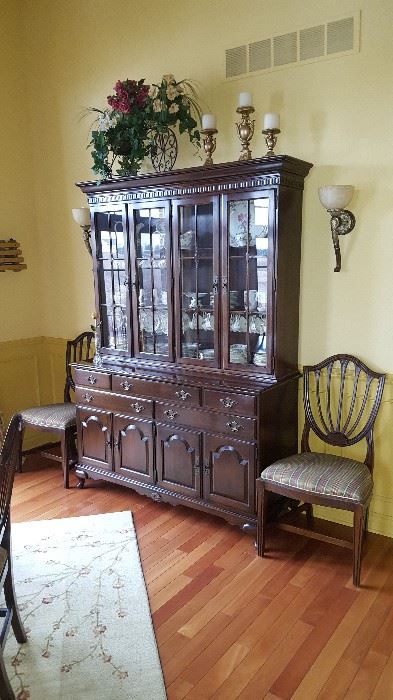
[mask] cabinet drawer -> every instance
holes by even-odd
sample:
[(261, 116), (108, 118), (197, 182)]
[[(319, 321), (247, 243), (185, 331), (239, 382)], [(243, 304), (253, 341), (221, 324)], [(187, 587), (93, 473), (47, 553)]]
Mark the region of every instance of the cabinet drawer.
[(256, 414), (256, 396), (239, 394), (231, 392), (227, 392), (205, 389), (203, 392), (203, 405), (209, 408), (222, 411), (231, 412), (242, 415), (252, 416)]
[(86, 369), (75, 369), (74, 376), (74, 380), (76, 385), (89, 386), (93, 388), (106, 389), (111, 389), (111, 375), (106, 373), (102, 373), (94, 370)]
[(152, 418), (153, 414), (153, 402), (149, 400), (138, 398), (140, 397), (127, 396), (81, 388), (77, 386), (76, 391), (75, 400), (79, 405), (90, 406), (115, 412), (123, 413), (141, 418)]
[(200, 405), (200, 392), (199, 388), (185, 385), (146, 380), (129, 376), (113, 376), (112, 385), (114, 391), (121, 393), (128, 392), (136, 396), (145, 396), (158, 399), (168, 399), (172, 401), (178, 401), (185, 405)]
[(161, 403), (156, 403), (156, 421), (173, 424), (199, 429), (211, 432), (221, 432), (228, 433), (240, 439), (253, 440), (256, 436), (256, 420), (252, 418), (248, 418), (230, 415), (221, 414)]

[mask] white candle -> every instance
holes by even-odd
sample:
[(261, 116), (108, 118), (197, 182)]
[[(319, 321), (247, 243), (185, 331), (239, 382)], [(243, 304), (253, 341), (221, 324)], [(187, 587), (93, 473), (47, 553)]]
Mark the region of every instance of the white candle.
[(216, 119), (215, 115), (211, 114), (203, 114), (202, 117), (202, 129), (216, 129)]
[(280, 117), (278, 114), (272, 113), (266, 113), (264, 116), (263, 124), (263, 128), (264, 130), (273, 129), (279, 129), (280, 127)]
[(252, 106), (252, 97), (251, 93), (245, 92), (243, 92), (239, 94), (238, 102), (238, 106), (241, 107), (248, 107)]

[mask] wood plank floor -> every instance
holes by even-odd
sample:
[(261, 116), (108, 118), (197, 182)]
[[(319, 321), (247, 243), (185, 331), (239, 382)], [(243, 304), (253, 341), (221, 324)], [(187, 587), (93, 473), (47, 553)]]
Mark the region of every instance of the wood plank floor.
[(63, 490), (59, 465), (42, 468), (27, 463), (25, 472), (16, 476), (12, 501), (13, 522), (132, 510), (169, 700), (236, 700), (314, 700), (368, 700), (388, 700), (393, 698), (393, 540), (369, 534), (363, 565), (361, 590), (354, 589), (351, 582), (351, 552), (286, 533), (272, 531), (268, 538), (269, 554), (263, 560), (256, 556), (252, 538), (220, 520), (180, 507), (158, 504), (125, 488), (99, 482), (88, 481), (84, 490)]

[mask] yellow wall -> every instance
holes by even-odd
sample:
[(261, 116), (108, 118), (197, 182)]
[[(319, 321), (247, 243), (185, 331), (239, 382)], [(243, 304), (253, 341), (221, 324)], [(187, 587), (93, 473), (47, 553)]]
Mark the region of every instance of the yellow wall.
[[(1, 338), (70, 337), (88, 326), (93, 305), (91, 263), (69, 210), (85, 203), (73, 182), (92, 178), (87, 146), (90, 120), (80, 118), (87, 106), (105, 106), (105, 99), (117, 79), (142, 77), (155, 82), (166, 72), (199, 81), (204, 110), (216, 113), (218, 120), (216, 162), (237, 159), (240, 147), (235, 128), (237, 97), (240, 90), (253, 92), (257, 130), (252, 145), (254, 156), (263, 155), (265, 147), (259, 124), (265, 111), (279, 111), (282, 127), (277, 150), (315, 163), (305, 187), (301, 282), (300, 364), (316, 362), (334, 352), (348, 352), (358, 355), (373, 368), (393, 373), (392, 273), (393, 245), (391, 218), (393, 149), (391, 139), (393, 44), (391, 40), (393, 6), (390, 0), (254, 0), (239, 3), (232, 0), (110, 0), (16, 0), (2, 3), (0, 54), (0, 83), (2, 87), (0, 142), (3, 166), (0, 171), (3, 233), (15, 235), (22, 243), (29, 268), (26, 272), (0, 275)], [(228, 82), (224, 81), (224, 49), (297, 28), (311, 26), (361, 9), (361, 51), (354, 55), (317, 62)], [(317, 187), (321, 184), (353, 184), (357, 190), (351, 206), (358, 220), (354, 231), (342, 240), (343, 270), (335, 274), (328, 216), (318, 202)], [(377, 453), (381, 500), (387, 513), (393, 512), (388, 456), (393, 450), (391, 432), (391, 402), (385, 402), (380, 423), (381, 445)], [(180, 141), (179, 166), (199, 164), (184, 136)]]

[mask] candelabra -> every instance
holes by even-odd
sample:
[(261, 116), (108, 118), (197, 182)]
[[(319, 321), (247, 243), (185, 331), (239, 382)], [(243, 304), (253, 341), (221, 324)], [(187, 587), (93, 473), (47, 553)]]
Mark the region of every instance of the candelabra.
[(241, 121), (236, 124), (238, 135), (242, 145), (242, 149), (240, 155), (239, 160), (250, 160), (252, 156), (249, 146), (254, 133), (255, 120), (250, 120), (250, 115), (255, 111), (253, 106), (239, 106), (236, 111), (241, 115)]
[(201, 134), (204, 136), (203, 141), (203, 147), (207, 156), (204, 165), (209, 165), (213, 164), (212, 155), (216, 148), (216, 139), (214, 135), (219, 131), (214, 128), (206, 128), (201, 130)]
[(265, 136), (265, 140), (268, 150), (265, 155), (268, 156), (274, 156), (274, 149), (276, 145), (277, 141), (277, 136), (280, 132), (280, 128), (269, 128), (261, 131)]

